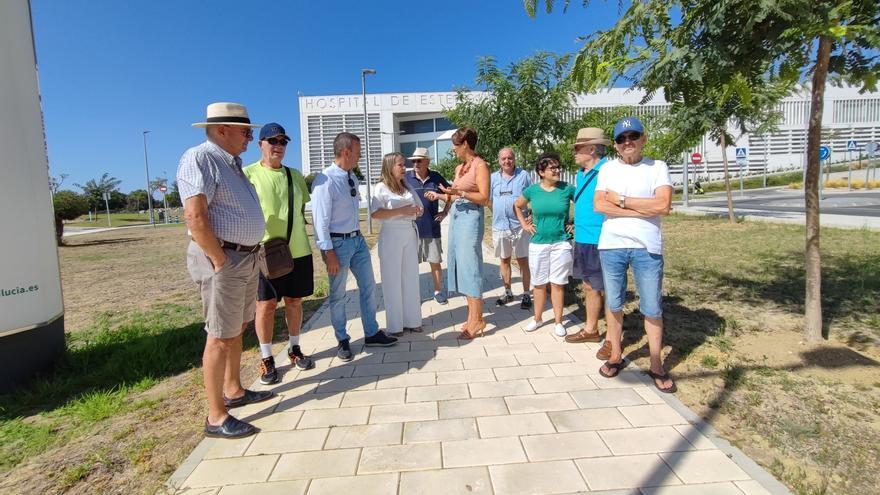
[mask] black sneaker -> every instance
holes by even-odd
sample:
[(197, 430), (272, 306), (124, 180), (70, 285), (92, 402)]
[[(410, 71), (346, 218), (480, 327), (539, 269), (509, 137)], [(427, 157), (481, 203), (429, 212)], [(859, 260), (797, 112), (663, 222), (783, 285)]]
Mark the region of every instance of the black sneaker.
[(505, 293), (503, 296), (499, 297), (496, 301), (496, 305), (500, 306), (504, 306), (508, 303), (512, 302), (516, 299), (515, 298), (512, 293)]
[(315, 364), (311, 357), (303, 354), (299, 345), (288, 347), (288, 357), (295, 368), (302, 371), (311, 369), (315, 367)]
[(342, 361), (347, 362), (352, 360), (353, 356), (350, 347), (350, 339), (346, 339), (338, 343), (337, 357)]
[(522, 295), (522, 298), (520, 308), (526, 310), (532, 308), (532, 300), (530, 295), (526, 293)]
[(398, 339), (387, 335), (382, 331), (378, 331), (375, 335), (365, 338), (365, 346), (370, 347), (389, 347), (395, 345)]
[(278, 382), (279, 378), (278, 372), (275, 366), (274, 358), (272, 356), (261, 359), (260, 370), (260, 383), (264, 385), (270, 385)]

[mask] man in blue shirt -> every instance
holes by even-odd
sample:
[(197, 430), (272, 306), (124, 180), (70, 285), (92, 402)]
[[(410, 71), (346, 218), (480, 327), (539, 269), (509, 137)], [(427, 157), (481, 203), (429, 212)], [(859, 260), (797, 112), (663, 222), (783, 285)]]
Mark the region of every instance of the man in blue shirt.
[(427, 148), (418, 147), (409, 159), (413, 165), (413, 170), (406, 173), (406, 179), (409, 185), (418, 195), (422, 202), (423, 212), (416, 222), (420, 240), (418, 252), (419, 262), (428, 262), (430, 266), (434, 285), (434, 300), (441, 305), (447, 304), (447, 295), (442, 291), (441, 278), (442, 272), (441, 221), (446, 217), (451, 203), (446, 202), (443, 210), (439, 211), (439, 200), (429, 201), (424, 194), (429, 191), (441, 194), (440, 187), (448, 188), (452, 186), (437, 172), (428, 169), (430, 161)]
[[(573, 277), (581, 279), (584, 287), (586, 312), (585, 327), (578, 332), (564, 337), (567, 343), (599, 342), (601, 338), (598, 329), (598, 318), (603, 309), (603, 294), (604, 288), (601, 265), (597, 248), (604, 215), (593, 210), (593, 200), (596, 188), (596, 178), (602, 165), (606, 162), (605, 156), (610, 142), (600, 128), (584, 128), (579, 130), (575, 142), (572, 146), (575, 162), (580, 168), (576, 176), (575, 203), (575, 237)], [(606, 349), (603, 344), (600, 354)], [(605, 361), (609, 357), (599, 357)]]
[(327, 167), (315, 177), (311, 197), (315, 240), (325, 262), (329, 279), (329, 304), (332, 324), (338, 344), (337, 354), (340, 360), (349, 362), (353, 358), (350, 346), (350, 338), (346, 330), (345, 294), (348, 271), (352, 272), (358, 285), (360, 310), (366, 346), (392, 346), (398, 340), (379, 330), (376, 315), (375, 283), (369, 250), (360, 231), (359, 216), (360, 198), (356, 178), (352, 171), (358, 164), (361, 154), (360, 139), (354, 134), (344, 132), (337, 135), (334, 141), (335, 163)]
[(530, 276), (528, 257), (530, 234), (523, 229), (514, 211), (514, 202), (531, 183), (531, 179), (528, 173), (515, 166), (515, 157), (512, 148), (505, 147), (500, 150), (498, 155), (500, 170), (492, 174), (490, 186), (491, 197), (493, 241), (496, 257), (500, 258), (500, 273), (505, 290), (504, 294), (495, 302), (502, 307), (515, 299), (511, 289), (511, 258), (515, 255), (521, 273), (523, 292), (520, 308), (529, 310), (532, 306), (530, 291)]

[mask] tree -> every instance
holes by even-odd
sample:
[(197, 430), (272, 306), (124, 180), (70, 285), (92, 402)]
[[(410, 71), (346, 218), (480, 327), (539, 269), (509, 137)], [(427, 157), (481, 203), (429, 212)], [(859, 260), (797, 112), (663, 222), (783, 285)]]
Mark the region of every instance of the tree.
[(572, 94), (566, 81), (570, 59), (568, 55), (560, 56), (546, 52), (540, 52), (512, 64), (505, 70), (498, 68), (493, 57), (483, 57), (478, 62), (476, 84), (489, 93), (485, 98), (476, 97), (471, 92), (459, 90), (456, 99), (456, 105), (444, 114), (458, 126), (470, 126), (478, 132), (477, 153), (493, 162), (502, 147), (511, 146), (522, 161), (530, 164), (541, 151), (551, 149), (566, 138), (568, 129), (565, 118), (565, 111), (571, 107)]
[[(118, 190), (121, 180), (111, 176), (105, 172), (98, 180), (91, 179), (84, 185), (77, 183), (73, 184), (82, 189), (84, 194), (88, 199), (91, 209), (98, 209), (104, 206), (103, 197), (104, 193), (111, 193)], [(123, 201), (119, 208), (125, 207), (125, 201)], [(113, 203), (110, 208), (113, 208)], [(113, 199), (111, 194), (111, 200)]]
[(142, 189), (132, 190), (128, 195), (127, 205), (126, 210), (133, 212), (137, 212), (141, 210), (146, 208), (148, 203), (146, 190)]
[[(634, 2), (612, 29), (590, 35), (574, 63), (572, 78), (576, 85), (588, 85), (602, 80), (602, 71), (639, 79), (638, 65), (663, 58), (668, 63), (678, 63), (683, 52), (662, 35), (689, 19), (716, 56), (708, 65), (693, 64), (687, 68), (697, 76), (716, 72), (712, 65), (718, 63), (732, 65), (727, 69), (738, 76), (725, 86), (715, 80), (714, 95), (723, 97), (736, 95), (745, 105), (753, 94), (761, 94), (761, 83), (786, 85), (789, 91), (798, 83), (803, 83), (810, 77), (811, 105), (808, 129), (806, 179), (804, 184), (806, 217), (805, 262), (806, 272), (804, 337), (808, 341), (819, 341), (823, 337), (818, 183), (820, 179), (819, 151), (825, 86), (830, 75), (832, 82), (860, 85), (863, 90), (875, 90), (880, 73), (880, 22), (880, 4), (874, 0), (811, 1), (807, 0), (706, 0), (683, 1), (646, 0)], [(616, 33), (601, 40), (607, 45), (598, 65), (592, 64), (598, 59), (588, 50), (599, 47), (599, 38), (608, 33)], [(526, 11), (534, 17), (538, 0), (525, 0)], [(545, 0), (546, 11), (553, 11), (553, 0)]]
[(179, 186), (176, 180), (172, 182), (171, 190), (167, 194), (167, 202), (169, 207), (181, 207), (182, 205), (180, 197)]
[(85, 214), (89, 211), (89, 200), (84, 196), (68, 190), (57, 191), (53, 196), (54, 215), (55, 219), (56, 238), (59, 245), (63, 243), (62, 238), (63, 234), (64, 220), (73, 220)]
[(49, 181), (50, 189), (53, 195), (58, 192), (65, 179), (69, 177), (69, 174), (62, 173), (58, 177), (52, 176), (49, 177)]

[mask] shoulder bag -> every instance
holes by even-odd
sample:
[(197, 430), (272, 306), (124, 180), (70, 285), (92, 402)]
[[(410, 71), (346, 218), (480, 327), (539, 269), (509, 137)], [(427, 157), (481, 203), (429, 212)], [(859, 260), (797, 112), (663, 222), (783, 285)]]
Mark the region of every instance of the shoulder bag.
[(269, 279), (275, 279), (286, 275), (292, 272), (294, 268), (294, 261), (289, 246), (292, 231), (294, 203), (294, 191), (290, 169), (285, 166), (287, 178), (288, 192), (288, 212), (287, 233), (286, 238), (272, 238), (261, 244), (258, 257), (262, 274)]

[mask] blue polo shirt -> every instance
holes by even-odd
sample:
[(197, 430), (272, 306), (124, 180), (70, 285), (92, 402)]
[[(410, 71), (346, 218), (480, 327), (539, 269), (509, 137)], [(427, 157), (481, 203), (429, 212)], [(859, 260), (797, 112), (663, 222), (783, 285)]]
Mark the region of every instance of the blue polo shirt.
[(436, 171), (428, 170), (428, 176), (424, 181), (417, 177), (414, 170), (409, 170), (405, 175), (407, 182), (421, 200), (424, 208), (423, 214), (415, 221), (417, 226), (420, 238), (441, 238), (441, 232), (440, 222), (433, 221), (439, 210), (439, 201), (430, 201), (425, 198), (425, 192), (432, 191), (442, 194), (438, 186), (442, 185), (445, 189), (451, 187), (446, 179)]
[(594, 211), (593, 203), (597, 182), (597, 176), (600, 169), (607, 159), (603, 157), (591, 170), (585, 173), (582, 169), (576, 173), (575, 204), (575, 242), (587, 244), (598, 244), (604, 215)]
[(531, 185), (531, 178), (527, 172), (515, 167), (513, 177), (504, 177), (501, 169), (491, 174), (490, 190), (492, 203), (493, 230), (501, 231), (519, 229), (521, 225), (514, 211), (514, 203), (526, 188)]

